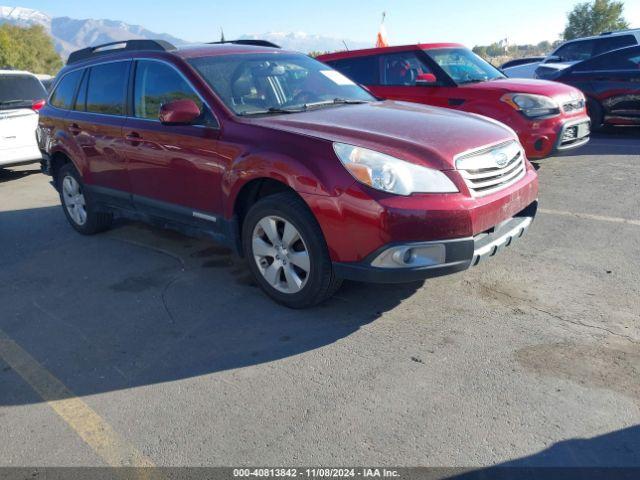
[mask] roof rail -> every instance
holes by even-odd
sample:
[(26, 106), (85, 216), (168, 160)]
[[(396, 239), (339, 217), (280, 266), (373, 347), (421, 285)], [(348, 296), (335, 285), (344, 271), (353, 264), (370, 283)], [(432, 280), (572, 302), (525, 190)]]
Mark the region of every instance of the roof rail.
[(276, 44), (266, 40), (252, 39), (240, 39), (238, 40), (233, 40), (213, 42), (208, 42), (208, 44), (232, 44), (247, 45), (267, 47), (280, 49), (281, 47)]
[(108, 43), (86, 48), (72, 52), (67, 61), (67, 65), (71, 64), (100, 55), (104, 55), (120, 51), (138, 51), (142, 50), (161, 51), (167, 51), (176, 50), (175, 46), (168, 42), (163, 40), (157, 40), (135, 39)]
[(606, 35), (610, 35), (616, 33), (621, 33), (639, 31), (640, 29), (638, 28), (628, 28), (630, 29), (625, 29), (613, 31), (609, 31), (603, 32), (599, 34), (601, 36)]

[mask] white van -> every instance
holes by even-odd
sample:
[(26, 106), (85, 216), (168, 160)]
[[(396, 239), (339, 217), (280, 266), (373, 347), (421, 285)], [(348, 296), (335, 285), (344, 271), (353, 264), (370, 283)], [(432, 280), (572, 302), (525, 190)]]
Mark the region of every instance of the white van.
[(39, 162), (42, 157), (36, 141), (36, 131), (38, 123), (38, 111), (44, 104), (47, 94), (45, 89), (39, 80), (32, 74), (28, 72), (9, 70), (0, 70), (0, 167), (18, 165)]

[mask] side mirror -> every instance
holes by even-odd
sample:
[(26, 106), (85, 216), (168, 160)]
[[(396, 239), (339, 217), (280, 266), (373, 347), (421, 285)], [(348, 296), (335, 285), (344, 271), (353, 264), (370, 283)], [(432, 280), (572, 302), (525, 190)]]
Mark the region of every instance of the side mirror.
[(435, 75), (431, 73), (424, 73), (418, 75), (416, 81), (416, 85), (421, 86), (433, 86), (437, 84), (437, 79)]
[(189, 99), (183, 99), (179, 100), (175, 100), (162, 105), (159, 115), (159, 119), (162, 124), (185, 125), (191, 124), (201, 115), (201, 111), (194, 101)]
[(560, 57), (556, 55), (551, 55), (546, 58), (543, 63), (553, 63), (560, 62), (562, 61), (561, 57)]

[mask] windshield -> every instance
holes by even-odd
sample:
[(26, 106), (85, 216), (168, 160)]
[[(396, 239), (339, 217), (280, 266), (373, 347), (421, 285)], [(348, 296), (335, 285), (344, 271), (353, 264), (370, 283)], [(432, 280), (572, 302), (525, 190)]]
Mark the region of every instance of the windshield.
[(463, 84), (493, 80), (506, 77), (499, 70), (469, 50), (464, 48), (444, 48), (440, 49), (425, 50), (425, 53), (434, 61), (458, 84)]
[(238, 115), (248, 115), (292, 113), (343, 104), (368, 102), (376, 100), (373, 96), (340, 73), (330, 67), (304, 55), (292, 54), (267, 53), (255, 54), (226, 55), (196, 58), (189, 61), (225, 104)]
[(4, 74), (0, 76), (0, 109), (27, 107), (31, 107), (32, 102), (35, 100), (45, 99), (47, 94), (44, 88), (37, 78), (30, 75), (14, 74)]

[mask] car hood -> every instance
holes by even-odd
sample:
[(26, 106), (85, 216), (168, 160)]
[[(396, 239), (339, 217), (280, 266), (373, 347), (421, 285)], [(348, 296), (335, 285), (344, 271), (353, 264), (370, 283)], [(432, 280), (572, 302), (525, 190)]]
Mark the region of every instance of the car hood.
[(471, 88), (479, 90), (496, 92), (501, 93), (524, 93), (540, 95), (557, 98), (558, 97), (566, 98), (576, 94), (577, 90), (573, 87), (560, 83), (537, 79), (508, 78), (463, 85), (459, 88)]
[(497, 121), (478, 115), (411, 103), (391, 101), (383, 101), (365, 104), (333, 106), (301, 113), (257, 118), (248, 121), (273, 129), (364, 147), (422, 165), (443, 170), (455, 168), (454, 157), (460, 153), (518, 138), (513, 131)]

